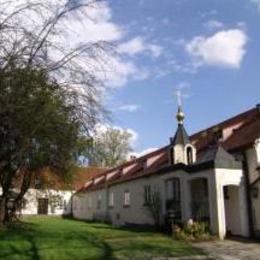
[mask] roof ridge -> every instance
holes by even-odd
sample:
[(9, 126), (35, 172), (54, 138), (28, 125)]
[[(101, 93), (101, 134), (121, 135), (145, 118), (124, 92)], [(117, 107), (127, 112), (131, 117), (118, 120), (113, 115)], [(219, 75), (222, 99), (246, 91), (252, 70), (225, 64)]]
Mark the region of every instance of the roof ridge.
[(169, 146), (170, 145), (165, 145), (167, 146), (164, 146), (155, 150), (155, 151), (150, 152), (137, 158), (130, 160), (127, 161), (122, 164), (119, 165), (106, 170), (103, 172), (104, 174), (107, 173), (117, 170), (118, 170), (127, 166), (133, 163), (136, 163), (143, 160), (144, 159), (148, 158), (156, 154), (161, 152)]
[(209, 127), (202, 129), (197, 132), (196, 132), (189, 137), (192, 139), (197, 135), (201, 134), (202, 132), (207, 131), (215, 127), (223, 125), (228, 123), (241, 117), (245, 117), (247, 114), (251, 114), (252, 112), (257, 111), (257, 108), (256, 107), (252, 108), (246, 111), (231, 117), (223, 121), (222, 121), (219, 123), (214, 124)]

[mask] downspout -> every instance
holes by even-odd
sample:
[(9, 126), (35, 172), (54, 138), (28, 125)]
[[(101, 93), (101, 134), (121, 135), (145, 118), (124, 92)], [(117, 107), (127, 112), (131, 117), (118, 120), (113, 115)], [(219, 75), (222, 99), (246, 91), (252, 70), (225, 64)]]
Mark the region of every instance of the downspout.
[(249, 235), (251, 238), (255, 238), (254, 226), (253, 221), (253, 214), (252, 201), (250, 187), (249, 170), (247, 159), (245, 151), (243, 151), (242, 154), (243, 159), (242, 160), (243, 170), (245, 178), (246, 190), (247, 209), (248, 215), (249, 234)]

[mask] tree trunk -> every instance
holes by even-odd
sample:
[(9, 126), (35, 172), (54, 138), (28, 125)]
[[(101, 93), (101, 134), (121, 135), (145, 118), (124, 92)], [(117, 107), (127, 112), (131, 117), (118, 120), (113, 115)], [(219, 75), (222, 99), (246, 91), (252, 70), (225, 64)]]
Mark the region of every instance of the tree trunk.
[(5, 218), (5, 214), (6, 204), (5, 206), (6, 199), (4, 197), (0, 197), (0, 226), (3, 226), (4, 224)]

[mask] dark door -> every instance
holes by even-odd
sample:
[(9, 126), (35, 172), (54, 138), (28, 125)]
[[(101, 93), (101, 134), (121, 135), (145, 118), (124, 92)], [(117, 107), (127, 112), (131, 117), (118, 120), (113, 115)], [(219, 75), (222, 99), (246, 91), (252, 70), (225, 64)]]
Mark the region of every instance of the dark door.
[(48, 213), (48, 199), (44, 198), (39, 198), (38, 201), (38, 214), (45, 215), (49, 214)]

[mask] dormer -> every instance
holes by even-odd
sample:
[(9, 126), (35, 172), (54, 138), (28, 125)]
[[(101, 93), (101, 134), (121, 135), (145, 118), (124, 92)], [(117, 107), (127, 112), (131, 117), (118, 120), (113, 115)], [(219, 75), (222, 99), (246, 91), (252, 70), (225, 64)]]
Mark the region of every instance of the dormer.
[(178, 124), (178, 126), (174, 137), (170, 139), (170, 148), (169, 155), (171, 164), (176, 164), (180, 163), (187, 164), (192, 164), (196, 162), (196, 149), (191, 143), (188, 135), (185, 129), (183, 124), (184, 118), (185, 117), (181, 107), (179, 105), (178, 110), (176, 117)]

